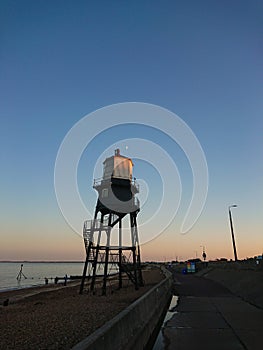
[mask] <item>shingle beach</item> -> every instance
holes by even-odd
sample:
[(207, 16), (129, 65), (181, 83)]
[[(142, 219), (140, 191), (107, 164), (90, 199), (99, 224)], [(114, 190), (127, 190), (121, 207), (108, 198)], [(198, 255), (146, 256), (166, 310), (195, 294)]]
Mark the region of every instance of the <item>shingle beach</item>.
[[(82, 295), (79, 294), (79, 282), (74, 282), (66, 286), (60, 285), (52, 285), (11, 291), (7, 291), (0, 293), (0, 327), (1, 331), (0, 336), (0, 349), (69, 349), (112, 318), (142, 295), (163, 278), (162, 272), (158, 269), (143, 270), (143, 277), (145, 282), (145, 286), (136, 291), (131, 283), (127, 281), (121, 290), (116, 290), (116, 284), (112, 281), (106, 296), (101, 296), (100, 288), (95, 295), (86, 292)], [(9, 298), (9, 306), (3, 306), (3, 302)]]

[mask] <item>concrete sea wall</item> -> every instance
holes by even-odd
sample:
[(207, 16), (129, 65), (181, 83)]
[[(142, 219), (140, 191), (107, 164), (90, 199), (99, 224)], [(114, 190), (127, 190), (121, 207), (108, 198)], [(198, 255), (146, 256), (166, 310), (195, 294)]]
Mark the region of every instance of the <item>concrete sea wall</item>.
[(166, 270), (165, 272), (166, 278), (129, 306), (115, 317), (78, 344), (73, 347), (72, 350), (101, 350), (105, 349), (110, 350), (118, 350), (145, 349), (151, 338), (156, 333), (156, 329), (161, 323), (169, 305), (172, 294), (171, 290), (172, 284), (172, 275)]

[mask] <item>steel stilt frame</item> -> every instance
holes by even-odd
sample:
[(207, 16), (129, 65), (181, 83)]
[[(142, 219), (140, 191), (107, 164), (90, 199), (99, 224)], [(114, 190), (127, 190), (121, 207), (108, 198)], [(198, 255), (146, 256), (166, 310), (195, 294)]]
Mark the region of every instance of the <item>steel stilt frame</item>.
[[(86, 256), (80, 288), (80, 294), (83, 293), (86, 277), (88, 264), (92, 264), (92, 274), (90, 287), (90, 291), (94, 293), (95, 286), (97, 275), (97, 267), (99, 263), (104, 265), (102, 288), (102, 295), (106, 295), (107, 283), (109, 272), (109, 265), (112, 261), (110, 259), (111, 255), (116, 255), (111, 252), (117, 251), (118, 257), (119, 273), (118, 271), (119, 282), (118, 287), (122, 289), (122, 273), (126, 272), (129, 278), (134, 284), (136, 289), (143, 285), (143, 281), (141, 267), (140, 250), (138, 238), (137, 218), (138, 210), (130, 213), (131, 245), (123, 247), (122, 244), (122, 220), (127, 214), (112, 212), (106, 214), (101, 212), (100, 220), (97, 220), (98, 213), (97, 209), (93, 218), (95, 219), (90, 222), (90, 226), (87, 226), (87, 222), (84, 223), (83, 233), (86, 250)], [(116, 224), (119, 224), (119, 246), (110, 246), (111, 230)], [(125, 257), (122, 252), (129, 250), (132, 252), (132, 264), (125, 262)], [(106, 231), (107, 239), (106, 245), (101, 245), (101, 236), (103, 231)], [(105, 226), (105, 215), (108, 215), (108, 221)], [(95, 245), (94, 236), (97, 232), (97, 242)], [(114, 216), (119, 217), (113, 221)], [(103, 258), (101, 258), (101, 252), (103, 252)]]

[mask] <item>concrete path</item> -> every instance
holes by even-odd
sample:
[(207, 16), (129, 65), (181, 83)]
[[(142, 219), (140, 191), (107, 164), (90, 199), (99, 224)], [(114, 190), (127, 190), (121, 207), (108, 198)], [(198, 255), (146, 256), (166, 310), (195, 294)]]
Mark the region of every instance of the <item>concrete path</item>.
[(254, 350), (263, 348), (263, 310), (252, 305), (235, 296), (229, 291), (217, 283), (204, 278), (191, 275), (186, 275), (174, 274), (174, 282), (175, 294), (179, 296), (179, 302), (175, 309), (175, 314), (165, 325), (163, 332), (166, 350), (188, 350), (192, 349), (199, 350)]

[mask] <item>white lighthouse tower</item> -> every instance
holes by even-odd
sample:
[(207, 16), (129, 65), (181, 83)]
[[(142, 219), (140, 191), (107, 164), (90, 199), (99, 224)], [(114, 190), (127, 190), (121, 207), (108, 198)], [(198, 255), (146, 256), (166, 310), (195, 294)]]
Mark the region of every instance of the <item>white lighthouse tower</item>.
[[(119, 288), (122, 288), (122, 277), (123, 273), (127, 273), (128, 277), (134, 284), (136, 289), (143, 284), (137, 222), (137, 215), (140, 210), (140, 206), (139, 201), (136, 195), (139, 191), (139, 187), (132, 175), (133, 163), (131, 159), (121, 155), (118, 148), (114, 155), (104, 160), (103, 178), (94, 180), (93, 188), (98, 191), (98, 197), (93, 220), (85, 221), (83, 230), (83, 234), (86, 252), (86, 259), (84, 267), (80, 291), (81, 294), (84, 288), (87, 272), (88, 265), (92, 267), (90, 290), (93, 291), (98, 273), (98, 266), (104, 266), (103, 278), (102, 295), (106, 294), (107, 279), (109, 272), (109, 264), (117, 260), (119, 275)], [(128, 214), (130, 218), (130, 244), (124, 246), (123, 243), (122, 221)], [(112, 228), (118, 225), (118, 244), (113, 245), (111, 241)], [(132, 257), (132, 262), (128, 262), (124, 253), (130, 250)]]

